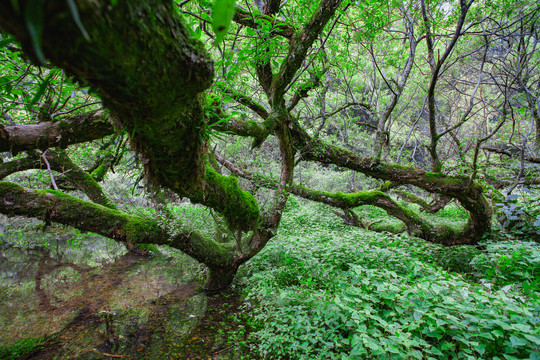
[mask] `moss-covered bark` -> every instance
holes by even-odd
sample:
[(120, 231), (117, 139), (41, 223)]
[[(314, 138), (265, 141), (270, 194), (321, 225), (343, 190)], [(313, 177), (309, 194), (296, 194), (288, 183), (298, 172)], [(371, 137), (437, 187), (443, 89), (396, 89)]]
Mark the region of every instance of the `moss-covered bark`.
[(205, 291), (210, 292), (214, 292), (223, 290), (229, 287), (234, 279), (238, 269), (238, 267), (236, 264), (232, 264), (227, 267), (208, 267), (208, 273), (207, 278), (204, 287)]
[(210, 267), (221, 267), (225, 264), (232, 264), (234, 260), (233, 247), (226, 244), (219, 244), (194, 231), (186, 232), (179, 232), (176, 236), (171, 236), (154, 221), (89, 202), (57, 191), (31, 190), (10, 182), (0, 182), (0, 212), (9, 216), (17, 215), (36, 218), (72, 226), (84, 231), (89, 231), (123, 242), (133, 244), (149, 244), (168, 245), (178, 249)]
[[(134, 146), (142, 156), (147, 175), (151, 180), (169, 186), (178, 182), (186, 186), (197, 183), (203, 175), (205, 140), (203, 115), (198, 93), (210, 85), (213, 79), (213, 66), (202, 46), (190, 37), (182, 22), (175, 13), (172, 2), (155, 0), (122, 1), (112, 5), (110, 1), (76, 1), (81, 21), (88, 33), (89, 39), (85, 38), (73, 19), (67, 1), (47, 1), (40, 12), (44, 23), (41, 48), (48, 59), (82, 81), (90, 83), (106, 105), (116, 116), (120, 126), (126, 128)], [(23, 13), (14, 8), (18, 1), (0, 3), (0, 22), (3, 29), (15, 34), (21, 40), (25, 52), (32, 54), (34, 50)], [(21, 1), (19, 9), (25, 8)]]
[[(45, 156), (52, 170), (56, 171), (62, 174), (89, 197), (93, 202), (114, 209), (117, 208), (106, 196), (100, 186), (93, 177), (71, 161), (65, 152), (61, 150), (54, 151), (49, 149), (46, 153)], [(35, 157), (29, 156), (27, 157), (0, 164), (0, 180), (11, 174), (25, 170), (36, 169), (47, 169), (41, 157)]]
[[(24, 50), (36, 59), (36, 49), (42, 50), (47, 59), (84, 83), (89, 84), (114, 116), (116, 126), (125, 129), (144, 166), (146, 178), (154, 184), (167, 187), (179, 194), (222, 212), (233, 229), (252, 230), (258, 225), (259, 209), (253, 197), (239, 188), (235, 179), (224, 177), (205, 167), (208, 133), (203, 100), (201, 94), (213, 81), (213, 64), (200, 42), (192, 39), (170, 0), (139, 0), (112, 2), (108, 0), (74, 0), (81, 22), (89, 36), (84, 35), (73, 16), (68, 1), (52, 0), (30, 4), (42, 7), (31, 11), (42, 20), (41, 44), (37, 46), (28, 30), (27, 6), (27, 1), (0, 2), (0, 25), (1, 29), (13, 34), (21, 41)], [(233, 261), (229, 249), (212, 245), (192, 234), (175, 238), (173, 242), (190, 255), (210, 266), (225, 266)]]
[(414, 203), (420, 206), (422, 211), (433, 214), (444, 208), (448, 204), (450, 203), (452, 199), (451, 197), (441, 196), (437, 197), (432, 203), (429, 203), (420, 197), (416, 195), (406, 191), (400, 190), (394, 190), (394, 194), (395, 193), (402, 199), (409, 202)]
[[(419, 237), (428, 241), (450, 246), (465, 244), (471, 244), (471, 238), (462, 235), (469, 230), (470, 222), (462, 229), (457, 230), (449, 226), (443, 225), (436, 225), (423, 218), (415, 212), (399, 204), (395, 201), (387, 194), (379, 190), (361, 191), (347, 194), (339, 192), (335, 193), (314, 190), (298, 185), (292, 185), (288, 187), (288, 191), (293, 194), (306, 199), (322, 203), (344, 210), (347, 217), (352, 216), (352, 221), (358, 223), (358, 219), (354, 219), (354, 213), (348, 214), (353, 208), (365, 205), (370, 205), (378, 207), (386, 211), (388, 215), (396, 218), (404, 222), (410, 235)], [(216, 154), (218, 161), (236, 175), (244, 178), (255, 183), (260, 186), (274, 189), (278, 188), (278, 184), (275, 180), (259, 175), (255, 176), (237, 167), (233, 164), (220, 156)], [(387, 188), (392, 184), (388, 183), (385, 183), (380, 187)]]
[(239, 230), (246, 231), (253, 230), (257, 225), (259, 219), (260, 213), (258, 205), (253, 195), (243, 190), (238, 186), (237, 179), (233, 176), (223, 176), (210, 167), (206, 168), (204, 181), (200, 186), (192, 189), (188, 193), (191, 200), (208, 206), (222, 213), (232, 230)]
[(350, 151), (324, 142), (318, 139), (313, 138), (294, 121), (291, 125), (291, 131), (295, 146), (300, 149), (304, 160), (316, 161), (327, 164), (333, 164), (360, 172), (371, 177), (391, 182), (395, 184), (408, 184), (416, 186), (429, 192), (457, 199), (470, 214), (467, 225), (461, 233), (449, 236), (447, 244), (451, 245), (457, 243), (475, 244), (482, 239), (483, 234), (490, 230), (492, 213), (490, 205), (484, 195), (484, 190), (482, 186), (464, 177), (447, 176), (441, 173), (429, 172), (416, 168), (378, 162), (371, 158), (362, 158)]

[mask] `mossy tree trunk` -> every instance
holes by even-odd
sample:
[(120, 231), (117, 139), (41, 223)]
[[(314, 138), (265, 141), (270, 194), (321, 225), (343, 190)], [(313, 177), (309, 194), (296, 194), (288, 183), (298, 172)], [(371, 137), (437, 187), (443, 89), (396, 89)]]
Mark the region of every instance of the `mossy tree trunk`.
[(41, 157), (39, 154), (29, 155), (24, 158), (14, 160), (0, 164), (0, 181), (11, 174), (21, 171), (32, 169), (46, 169), (45, 159), (48, 163), (50, 169), (62, 174), (74, 184), (82, 191), (94, 202), (101, 205), (115, 209), (115, 205), (107, 198), (102, 189), (94, 178), (74, 163), (71, 160), (63, 150), (54, 150), (48, 149)]

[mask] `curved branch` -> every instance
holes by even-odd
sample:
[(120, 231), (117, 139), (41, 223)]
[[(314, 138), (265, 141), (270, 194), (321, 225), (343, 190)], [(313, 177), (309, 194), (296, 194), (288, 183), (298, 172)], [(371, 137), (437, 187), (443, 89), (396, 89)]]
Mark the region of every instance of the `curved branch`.
[[(149, 182), (167, 187), (179, 194), (223, 212), (231, 224), (236, 224), (243, 229), (248, 226), (255, 227), (259, 216), (257, 203), (252, 196), (242, 191), (233, 179), (221, 178), (206, 170), (207, 128), (200, 93), (212, 83), (214, 70), (210, 57), (199, 42), (193, 39), (173, 7), (172, 1), (151, 1), (141, 0), (123, 1), (113, 5), (107, 0), (78, 0), (77, 4), (80, 17), (92, 41), (83, 36), (73, 20), (68, 4), (62, 0), (50, 0), (44, 5), (41, 14), (46, 20), (42, 33), (42, 51), (51, 61), (79, 79), (91, 84), (107, 108), (111, 110), (121, 127), (125, 128), (144, 165), (145, 177)], [(23, 45), (24, 50), (32, 54), (34, 49), (23, 14), (15, 8), (16, 2), (0, 2), (0, 24), (6, 30), (16, 35)], [(233, 207), (243, 210), (233, 212)], [(245, 220), (238, 218), (246, 214)]]
[(277, 102), (284, 93), (286, 88), (293, 78), (296, 72), (300, 67), (313, 43), (321, 33), (327, 23), (334, 14), (341, 3), (342, 0), (322, 0), (320, 5), (317, 10), (303, 28), (301, 32), (297, 33), (291, 41), (289, 51), (280, 68), (272, 84), (273, 90), (272, 96)]
[(17, 215), (45, 219), (74, 227), (83, 231), (90, 231), (121, 242), (133, 244), (148, 243), (160, 245), (167, 245), (178, 249), (199, 261), (209, 266), (219, 266), (233, 261), (233, 253), (226, 244), (219, 244), (193, 231), (180, 233), (174, 236), (170, 235), (154, 221), (91, 203), (57, 191), (31, 190), (10, 182), (0, 182), (0, 212), (8, 216)]
[[(93, 177), (82, 169), (71, 160), (63, 151), (59, 150), (53, 151), (49, 149), (44, 156), (49, 163), (52, 170), (56, 171), (64, 175), (91, 199), (95, 203), (108, 207), (112, 209), (116, 209), (115, 205), (105, 196), (100, 186)], [(0, 164), (0, 180), (11, 174), (21, 171), (32, 169), (44, 169), (44, 164), (39, 157), (34, 158), (29, 156), (25, 158), (11, 161), (6, 163)]]
[[(520, 151), (510, 151), (510, 150), (497, 147), (487, 146), (482, 146), (481, 149), (487, 151), (492, 152), (510, 157), (518, 157), (520, 153)], [(540, 158), (528, 156), (524, 156), (524, 160), (529, 162), (534, 163), (540, 164)]]
[[(48, 21), (43, 22), (41, 49), (50, 61), (78, 79), (90, 84), (121, 125), (131, 137), (132, 144), (142, 157), (147, 179), (155, 183), (174, 188), (176, 183), (181, 184), (180, 188), (192, 186), (203, 177), (205, 144), (203, 110), (198, 94), (209, 86), (213, 79), (213, 65), (203, 47), (192, 38), (173, 7), (172, 1), (156, 1), (136, 0), (112, 4), (107, 0), (90, 1), (82, 0), (77, 1), (78, 13), (91, 41), (85, 38), (73, 20), (68, 2), (61, 0), (52, 0), (45, 3), (39, 14)], [(18, 10), (17, 2), (0, 2), (0, 24), (4, 30), (13, 34), (20, 40), (26, 53), (35, 54), (35, 49), (22, 12)]]
[(291, 121), (291, 129), (295, 146), (300, 150), (303, 160), (320, 162), (326, 164), (332, 164), (360, 172), (368, 176), (382, 180), (390, 181), (396, 184), (411, 184), (432, 193), (440, 194), (458, 199), (462, 205), (470, 214), (469, 220), (462, 236), (468, 237), (469, 243), (473, 244), (481, 240), (483, 234), (489, 231), (491, 227), (491, 218), (492, 214), (490, 205), (483, 193), (484, 189), (480, 185), (470, 181), (470, 179), (463, 177), (448, 176), (438, 172), (428, 172), (415, 168), (378, 162), (378, 159), (362, 158), (352, 152), (339, 147), (327, 144), (318, 139), (314, 139), (302, 129), (296, 121)]
[(268, 112), (264, 106), (258, 103), (251, 97), (249, 97), (235, 90), (230, 88), (226, 89), (220, 86), (220, 90), (227, 94), (238, 103), (247, 107), (257, 114), (263, 119), (265, 119), (269, 116)]
[(321, 77), (325, 74), (327, 69), (325, 69), (322, 73), (317, 75), (310, 71), (310, 80), (300, 85), (293, 96), (290, 100), (287, 105), (287, 111), (292, 111), (296, 107), (300, 100), (308, 96), (310, 91), (320, 86), (321, 82)]
[[(463, 232), (444, 225), (435, 225), (424, 219), (414, 212), (400, 205), (396, 202), (387, 194), (379, 190), (362, 191), (347, 194), (339, 192), (335, 193), (314, 190), (298, 185), (291, 185), (288, 189), (290, 193), (309, 200), (329, 205), (346, 211), (351, 210), (359, 206), (370, 205), (378, 207), (386, 211), (388, 215), (396, 218), (404, 222), (410, 235), (419, 237), (427, 241), (438, 243), (448, 246), (467, 244), (472, 243), (469, 238), (462, 236)], [(269, 178), (259, 175), (254, 175), (239, 168), (216, 153), (216, 159), (224, 166), (236, 175), (246, 179), (260, 186), (274, 189), (278, 189), (278, 182)]]
[(293, 37), (297, 29), (292, 25), (283, 21), (278, 20), (275, 18), (267, 15), (261, 14), (253, 14), (237, 6), (233, 19), (236, 23), (241, 24), (250, 28), (257, 29), (261, 27), (259, 23), (260, 21), (264, 21), (269, 22), (272, 26), (270, 33), (272, 35), (279, 35), (289, 39)]
[(417, 204), (421, 207), (421, 211), (425, 211), (427, 213), (434, 214), (443, 208), (447, 205), (452, 201), (452, 197), (441, 196), (436, 199), (431, 203), (429, 203), (420, 197), (406, 191), (398, 190), (394, 190), (394, 192), (399, 197), (404, 200), (408, 202)]

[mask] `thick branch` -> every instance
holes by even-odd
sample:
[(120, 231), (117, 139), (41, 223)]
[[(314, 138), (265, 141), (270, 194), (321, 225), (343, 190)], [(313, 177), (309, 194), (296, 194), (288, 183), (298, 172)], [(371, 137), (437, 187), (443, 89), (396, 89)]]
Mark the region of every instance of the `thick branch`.
[[(106, 197), (101, 188), (94, 178), (74, 163), (71, 160), (63, 151), (54, 151), (50, 149), (46, 152), (45, 156), (50, 165), (51, 169), (62, 174), (78, 187), (82, 191), (95, 203), (111, 208), (115, 209), (114, 204)], [(24, 158), (11, 161), (6, 163), (0, 164), (0, 180), (11, 174), (21, 171), (32, 169), (44, 169), (45, 165), (40, 157), (29, 157)]]
[(50, 122), (45, 122), (29, 125), (16, 125), (10, 126), (0, 125), (0, 152), (10, 152), (17, 153), (23, 151), (38, 149), (44, 150), (50, 147), (59, 147), (64, 148), (72, 144), (80, 143), (102, 138), (113, 133), (115, 128), (112, 126), (110, 117), (105, 111), (93, 111)]
[(194, 231), (184, 232), (172, 237), (155, 222), (144, 218), (101, 206), (55, 191), (31, 190), (9, 182), (0, 182), (0, 212), (9, 216), (17, 215), (45, 219), (74, 227), (83, 231), (90, 231), (119, 241), (133, 244), (148, 243), (171, 246), (180, 250), (199, 261), (211, 266), (219, 266), (233, 262), (233, 256), (227, 245), (217, 243), (206, 238)]
[(447, 204), (451, 202), (452, 198), (451, 197), (441, 196), (437, 198), (431, 203), (426, 202), (425, 200), (413, 194), (406, 191), (398, 190), (393, 191), (402, 199), (408, 202), (414, 203), (420, 206), (422, 211), (433, 214), (444, 208)]
[(248, 137), (252, 137), (257, 140), (261, 140), (266, 138), (269, 134), (265, 127), (261, 124), (252, 120), (242, 120), (233, 118), (226, 122), (220, 123), (212, 127), (214, 129), (221, 132), (225, 132), (234, 134), (239, 136)]
[[(130, 136), (134, 146), (142, 156), (148, 178), (154, 182), (177, 189), (176, 183), (188, 188), (202, 178), (205, 141), (202, 132), (204, 123), (201, 105), (197, 94), (208, 87), (213, 79), (213, 66), (202, 46), (192, 39), (174, 10), (171, 1), (146, 0), (121, 1), (112, 6), (109, 0), (90, 1), (78, 0), (76, 4), (81, 21), (88, 33), (90, 41), (84, 36), (74, 20), (68, 2), (60, 0), (46, 1), (38, 13), (43, 17), (43, 24), (41, 48), (46, 57), (54, 64), (61, 67), (76, 78), (91, 85)], [(19, 2), (0, 2), (0, 24), (2, 29), (15, 35), (21, 42), (25, 52), (34, 55), (36, 48), (29, 33), (24, 11), (19, 11)]]
[(295, 146), (300, 150), (303, 160), (316, 161), (326, 164), (331, 164), (357, 171), (377, 179), (390, 181), (397, 184), (410, 184), (430, 192), (457, 198), (466, 210), (470, 212), (469, 220), (463, 236), (470, 236), (469, 240), (472, 244), (480, 240), (482, 235), (491, 228), (491, 213), (490, 206), (484, 195), (482, 187), (466, 178), (448, 176), (440, 173), (430, 172), (410, 167), (380, 163), (371, 158), (362, 158), (350, 151), (325, 143), (321, 140), (312, 138), (301, 128), (297, 122), (290, 122)]
[[(45, 19), (41, 46), (44, 54), (54, 63), (81, 80), (89, 82), (129, 135), (133, 146), (139, 154), (144, 165), (146, 178), (153, 183), (165, 186), (184, 196), (191, 196), (192, 200), (212, 207), (228, 216), (231, 224), (255, 227), (258, 218), (253, 211), (256, 206), (255, 200), (240, 189), (235, 182), (220, 178), (206, 173), (204, 164), (207, 144), (206, 127), (202, 102), (198, 94), (209, 86), (213, 80), (213, 65), (201, 44), (192, 38), (173, 8), (172, 1), (152, 0), (121, 1), (114, 5), (107, 0), (76, 0), (80, 18), (90, 37), (90, 41), (85, 38), (73, 20), (70, 6), (63, 0), (46, 1), (41, 13)], [(6, 30), (16, 35), (22, 43), (25, 51), (32, 53), (34, 49), (23, 14), (12, 6), (18, 2), (0, 2), (0, 24)], [(232, 204), (243, 211), (231, 211)], [(237, 218), (244, 214), (249, 216), (242, 221)]]
[[(447, 226), (436, 226), (423, 219), (416, 213), (398, 204), (390, 196), (379, 190), (363, 191), (347, 194), (339, 192), (335, 193), (313, 190), (297, 185), (291, 185), (288, 189), (291, 193), (300, 197), (317, 202), (326, 204), (344, 210), (350, 210), (362, 205), (371, 205), (384, 209), (390, 215), (404, 222), (410, 235), (419, 237), (432, 242), (439, 243), (450, 246), (470, 243), (470, 239), (461, 236), (461, 232), (453, 229)], [(269, 178), (259, 175), (254, 175), (239, 168), (216, 153), (216, 157), (218, 161), (236, 175), (244, 178), (260, 186), (274, 189), (278, 189), (278, 182)]]
[(272, 26), (270, 34), (275, 35), (279, 35), (289, 39), (293, 37), (296, 30), (294, 26), (288, 23), (279, 20), (271, 16), (266, 15), (262, 14), (253, 14), (237, 6), (233, 19), (237, 23), (255, 29), (257, 29), (261, 27), (259, 23), (261, 21), (269, 22)]
[(274, 90), (272, 96), (276, 101), (281, 98), (286, 88), (293, 78), (295, 73), (300, 67), (313, 43), (320, 34), (341, 3), (341, 0), (322, 0), (320, 5), (317, 10), (302, 30), (291, 41), (286, 59), (283, 62), (274, 82), (273, 87)]

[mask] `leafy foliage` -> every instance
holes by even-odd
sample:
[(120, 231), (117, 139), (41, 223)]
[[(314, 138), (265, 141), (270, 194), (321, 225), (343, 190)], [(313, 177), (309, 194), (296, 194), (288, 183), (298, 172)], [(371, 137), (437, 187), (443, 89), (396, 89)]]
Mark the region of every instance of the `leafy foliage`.
[(535, 195), (529, 189), (524, 188), (522, 196), (515, 194), (508, 195), (503, 202), (496, 204), (498, 210), (501, 214), (500, 218), (503, 219), (501, 227), (504, 233), (527, 238), (535, 238), (540, 235), (540, 195)]
[[(248, 301), (254, 306), (255, 319), (261, 326), (255, 336), (261, 354), (270, 359), (472, 359), (534, 359), (540, 347), (538, 287), (533, 290), (530, 280), (537, 278), (539, 249), (532, 243), (513, 253), (511, 244), (486, 244), (486, 256), (472, 253), (462, 259), (470, 272), (484, 273), (483, 284), (475, 283), (454, 272), (442, 270), (435, 256), (437, 247), (403, 235), (377, 234), (335, 224), (324, 227), (320, 223), (331, 223), (329, 216), (315, 205), (300, 206), (293, 200), (278, 238), (249, 264), (250, 277), (245, 281)], [(510, 281), (524, 285), (499, 288)], [(495, 273), (488, 271), (495, 263), (500, 267)], [(518, 268), (524, 273), (515, 275)]]

